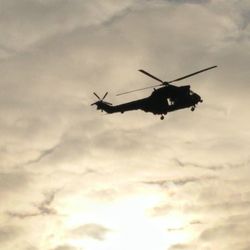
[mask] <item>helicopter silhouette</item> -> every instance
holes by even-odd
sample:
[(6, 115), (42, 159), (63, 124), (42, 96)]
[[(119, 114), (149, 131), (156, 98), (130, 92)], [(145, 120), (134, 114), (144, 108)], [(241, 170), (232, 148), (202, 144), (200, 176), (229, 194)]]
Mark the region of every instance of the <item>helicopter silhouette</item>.
[(163, 120), (165, 115), (169, 112), (171, 112), (191, 107), (191, 111), (194, 111), (198, 103), (203, 101), (199, 95), (191, 90), (189, 85), (180, 86), (176, 86), (171, 83), (183, 80), (190, 77), (203, 72), (217, 67), (218, 65), (203, 69), (170, 81), (163, 81), (151, 74), (144, 70), (140, 69), (139, 71), (144, 74), (152, 78), (157, 81), (161, 82), (161, 84), (156, 85), (148, 87), (137, 89), (130, 91), (117, 94), (117, 96), (143, 90), (145, 89), (154, 88), (153, 92), (148, 97), (117, 105), (114, 105), (108, 102), (104, 101), (108, 93), (107, 91), (101, 99), (95, 92), (93, 93), (99, 100), (90, 105), (96, 105), (98, 110), (104, 111), (109, 114), (120, 112), (121, 113), (134, 110), (142, 110), (146, 112), (150, 112), (156, 115), (161, 115), (160, 119)]

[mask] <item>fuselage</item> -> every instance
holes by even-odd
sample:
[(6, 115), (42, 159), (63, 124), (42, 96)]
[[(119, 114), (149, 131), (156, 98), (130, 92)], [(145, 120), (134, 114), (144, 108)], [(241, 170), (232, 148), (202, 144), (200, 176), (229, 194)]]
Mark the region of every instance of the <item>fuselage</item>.
[(196, 105), (200, 102), (201, 102), (201, 97), (197, 94), (191, 91), (190, 90), (190, 86), (188, 85), (180, 87), (177, 87), (173, 85), (168, 86), (157, 89), (155, 89), (149, 97), (141, 99), (142, 104), (144, 101), (144, 106), (141, 108), (146, 112), (151, 112), (154, 114), (166, 114), (173, 111), (185, 108), (193, 107)]
[(193, 109), (200, 102), (202, 102), (201, 97), (197, 94), (191, 91), (189, 85), (178, 87), (172, 85), (169, 85), (156, 89), (148, 97), (129, 102), (118, 105), (111, 105), (104, 102), (100, 101), (96, 103), (98, 109), (104, 110), (108, 113), (114, 113), (119, 112), (123, 113), (128, 111), (137, 110), (142, 110), (146, 112), (150, 112), (156, 114), (164, 115), (170, 112), (177, 110), (192, 107)]

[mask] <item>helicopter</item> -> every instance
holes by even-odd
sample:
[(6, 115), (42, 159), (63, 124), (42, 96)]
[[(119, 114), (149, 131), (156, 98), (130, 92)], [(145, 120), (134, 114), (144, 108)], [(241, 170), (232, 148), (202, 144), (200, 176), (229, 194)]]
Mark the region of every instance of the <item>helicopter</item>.
[(191, 90), (189, 85), (180, 86), (176, 86), (171, 83), (183, 80), (190, 77), (203, 72), (218, 67), (216, 65), (195, 72), (181, 77), (170, 81), (163, 81), (157, 77), (142, 69), (138, 71), (157, 81), (161, 83), (153, 86), (142, 88), (117, 94), (117, 96), (126, 94), (147, 89), (154, 88), (153, 92), (148, 97), (124, 103), (118, 105), (114, 105), (108, 102), (104, 101), (108, 93), (107, 91), (101, 99), (95, 92), (93, 93), (97, 98), (99, 100), (90, 105), (96, 105), (98, 110), (104, 111), (109, 114), (116, 113), (118, 112), (123, 113), (129, 111), (137, 110), (141, 110), (145, 112), (150, 112), (156, 115), (161, 115), (159, 119), (163, 120), (165, 115), (169, 112), (177, 111), (178, 110), (187, 108), (191, 108), (191, 111), (194, 111), (198, 103), (202, 103), (203, 101), (199, 95)]

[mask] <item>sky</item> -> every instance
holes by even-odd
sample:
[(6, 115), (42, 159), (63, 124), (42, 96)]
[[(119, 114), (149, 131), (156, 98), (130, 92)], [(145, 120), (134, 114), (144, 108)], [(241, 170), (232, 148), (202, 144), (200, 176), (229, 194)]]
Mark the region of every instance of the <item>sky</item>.
[[(250, 84), (250, 2), (246, 0), (24, 0), (0, 0), (0, 86), (0, 245), (6, 250), (120, 250), (136, 249), (154, 250), (211, 250), (245, 250), (250, 249), (250, 133), (249, 128)], [(164, 80), (170, 80), (218, 64), (217, 68), (178, 82), (178, 86), (189, 84), (205, 100), (192, 112), (187, 109), (168, 114), (162, 122), (158, 116), (140, 111), (108, 115), (96, 110), (90, 104), (96, 101), (93, 91), (102, 96), (108, 91), (107, 101), (117, 104), (149, 96), (151, 89), (117, 97), (116, 93), (157, 84), (154, 80), (140, 73), (137, 69), (144, 69)]]

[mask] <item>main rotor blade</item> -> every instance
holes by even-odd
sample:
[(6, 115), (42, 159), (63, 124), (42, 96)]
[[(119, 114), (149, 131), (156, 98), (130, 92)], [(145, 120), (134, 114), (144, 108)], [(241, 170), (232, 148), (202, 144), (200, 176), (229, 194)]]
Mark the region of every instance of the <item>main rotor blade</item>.
[(162, 80), (156, 77), (149, 73), (144, 70), (140, 69), (139, 71), (142, 73), (143, 73), (148, 76), (162, 83), (164, 83)]
[(198, 71), (191, 74), (186, 75), (182, 77), (169, 81), (166, 83), (170, 83), (182, 80), (192, 76), (200, 73), (214, 68), (218, 66), (217, 65), (215, 66), (214, 66), (204, 69)]
[(130, 93), (143, 90), (156, 87), (162, 86), (162, 84), (157, 84), (159, 85), (156, 85), (148, 87), (137, 89), (130, 91), (125, 92), (117, 94), (116, 96), (118, 96)]
[(100, 101), (101, 99), (94, 91), (93, 93)]
[(109, 92), (106, 92), (102, 99), (103, 100), (104, 100), (108, 93)]

